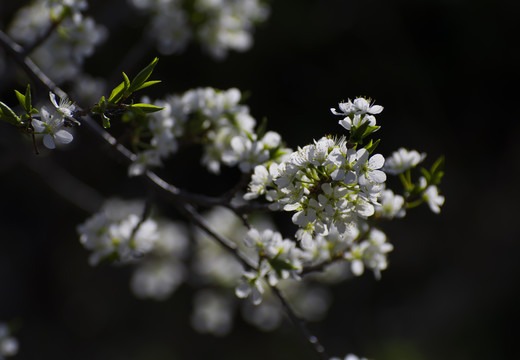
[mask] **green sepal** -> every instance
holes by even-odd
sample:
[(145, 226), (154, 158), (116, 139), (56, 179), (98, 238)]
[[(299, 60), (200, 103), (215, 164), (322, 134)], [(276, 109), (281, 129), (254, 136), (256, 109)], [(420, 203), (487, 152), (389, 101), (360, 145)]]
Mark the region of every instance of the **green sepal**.
[(136, 91), (142, 87), (148, 79), (152, 73), (158, 61), (158, 60), (157, 56), (151, 63), (138, 73), (138, 74), (132, 81), (127, 91), (131, 94), (132, 93)]
[[(367, 137), (368, 136), (377, 130), (380, 129), (380, 126), (368, 126), (362, 137), (363, 138)], [(367, 122), (368, 124), (368, 121)]]
[(286, 148), (284, 148), (281, 146), (274, 151), (270, 157), (271, 159), (276, 160), (287, 154)]
[(372, 154), (378, 146), (381, 140), (379, 139), (378, 138), (375, 142), (371, 139), (369, 143), (364, 148), (370, 153), (368, 154)]
[(160, 111), (164, 109), (163, 107), (159, 107), (154, 105), (142, 103), (134, 103), (136, 104), (129, 105), (128, 108), (132, 110), (139, 110), (145, 113), (151, 113)]
[(37, 109), (33, 108), (32, 108), (30, 113), (31, 115), (36, 114), (40, 113), (39, 112)]
[(278, 256), (273, 257), (275, 258), (268, 259), (269, 264), (270, 264), (277, 274), (281, 277), (283, 269), (284, 270), (288, 270), (288, 271), (297, 269), (293, 266), (293, 265), (286, 261), (279, 259)]
[(153, 81), (148, 81), (144, 83), (139, 87), (136, 89), (134, 90), (137, 91), (145, 88), (156, 84), (161, 82), (161, 80), (151, 80)]
[(353, 128), (353, 131), (351, 135), (350, 141), (356, 143), (360, 143), (361, 141), (364, 137), (364, 135), (367, 130), (369, 126), (369, 122), (365, 120), (359, 127), (355, 128)]
[(20, 118), (21, 122), (21, 123), (26, 124), (31, 120), (31, 116), (27, 114), (22, 114)]
[(1, 119), (5, 121), (14, 125), (19, 125), (21, 121), (19, 116), (16, 115), (11, 108), (2, 102), (0, 100), (0, 119)]

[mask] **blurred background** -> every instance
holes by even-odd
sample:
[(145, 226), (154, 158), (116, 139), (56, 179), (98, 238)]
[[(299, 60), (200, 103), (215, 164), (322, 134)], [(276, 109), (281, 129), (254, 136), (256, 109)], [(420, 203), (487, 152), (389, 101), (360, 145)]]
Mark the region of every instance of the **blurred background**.
[[(364, 0), (272, 0), (269, 19), (255, 27), (253, 48), (244, 53), (232, 52), (222, 61), (208, 57), (197, 44), (190, 44), (182, 55), (161, 56), (152, 46), (133, 47), (148, 19), (125, 1), (90, 1), (87, 13), (108, 29), (109, 36), (84, 63), (86, 72), (118, 83), (121, 70), (133, 75), (156, 55), (161, 58), (153, 77), (164, 81), (147, 93), (153, 98), (206, 85), (223, 89), (236, 87), (250, 94), (246, 102), (257, 121), (266, 116), (269, 129), (279, 132), (290, 147), (302, 146), (326, 134), (340, 134), (342, 129), (329, 110), (343, 100), (367, 95), (386, 108), (378, 117), (380, 143), (378, 152), (387, 155), (402, 146), (428, 153), (427, 166), (442, 154), (446, 156), (445, 177), (439, 189), (447, 199), (440, 215), (433, 215), (425, 205), (383, 228), (396, 249), (389, 256), (390, 265), (377, 282), (370, 273), (333, 287), (333, 303), (325, 320), (309, 324), (331, 355), (342, 356), (349, 352), (381, 360), (485, 359), (520, 359), (516, 329), (520, 319), (520, 287), (518, 183), (520, 163), (516, 87), (519, 80), (518, 21), (520, 3), (506, 0)], [(1, 122), (0, 137), (0, 320), (14, 323), (21, 348), (17, 359), (201, 359), (205, 358), (250, 359), (313, 359), (317, 356), (289, 322), (274, 332), (261, 332), (238, 319), (231, 334), (223, 338), (199, 334), (190, 328), (191, 289), (184, 285), (166, 302), (136, 300), (128, 287), (129, 268), (87, 265), (88, 252), (79, 244), (76, 226), (92, 214), (74, 202), (74, 193), (81, 192), (94, 202), (99, 196), (141, 197), (147, 194), (140, 180), (126, 178), (126, 166), (107, 153), (107, 148), (81, 127), (76, 132), (76, 141), (64, 149), (35, 156), (30, 139)], [(215, 195), (228, 190), (239, 175), (234, 169), (225, 170), (220, 178), (209, 174), (201, 167), (193, 167), (199, 152), (180, 153), (163, 174), (178, 186)], [(0, 100), (15, 105), (13, 89), (24, 90), (27, 80), (6, 55), (1, 53)], [(0, 28), (5, 31), (21, 2), (0, 2)], [(201, 187), (210, 178), (212, 188)], [(131, 24), (122, 20), (133, 17)]]

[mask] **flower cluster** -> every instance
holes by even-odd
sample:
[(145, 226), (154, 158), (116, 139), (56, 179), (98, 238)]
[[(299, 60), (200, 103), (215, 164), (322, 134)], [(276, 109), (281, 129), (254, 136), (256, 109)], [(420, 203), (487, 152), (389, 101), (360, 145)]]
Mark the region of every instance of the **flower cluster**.
[(158, 300), (164, 300), (170, 296), (175, 290), (185, 279), (187, 271), (183, 261), (186, 257), (188, 248), (188, 237), (187, 230), (183, 224), (175, 222), (162, 220), (163, 221), (156, 221), (158, 238), (153, 242), (153, 248), (141, 259), (140, 259), (132, 276), (131, 287), (135, 295), (140, 298), (152, 298)]
[(130, 203), (120, 200), (111, 200), (106, 202), (100, 212), (96, 213), (84, 223), (78, 226), (77, 230), (80, 235), (80, 242), (88, 249), (92, 251), (89, 259), (90, 265), (96, 265), (105, 260), (112, 260), (116, 259), (123, 263), (131, 261), (139, 258), (153, 249), (155, 242), (159, 239), (159, 235), (156, 222), (149, 219), (142, 221), (142, 217), (144, 210), (144, 204), (141, 202), (134, 202)]
[(389, 157), (386, 162), (384, 167), (384, 171), (390, 174), (396, 175), (404, 172), (416, 166), (424, 160), (427, 155), (423, 153), (421, 154), (415, 150), (410, 151), (404, 148), (400, 148)]
[(103, 261), (116, 261), (120, 263), (131, 263), (137, 265), (131, 280), (131, 287), (136, 296), (140, 298), (153, 298), (159, 300), (165, 300), (185, 279), (186, 269), (182, 262), (186, 254), (188, 242), (187, 229), (181, 224), (165, 220), (143, 219), (144, 203), (140, 201), (127, 201), (116, 199), (112, 199), (105, 202), (100, 212), (96, 213), (84, 223), (78, 226), (77, 230), (80, 235), (80, 241), (87, 249), (92, 251), (89, 259), (90, 265), (96, 265)]
[(217, 59), (225, 58), (229, 49), (239, 51), (246, 51), (252, 46), (252, 34), (254, 24), (265, 20), (269, 13), (269, 8), (259, 0), (195, 0), (192, 6), (186, 7), (181, 0), (162, 1), (158, 0), (129, 0), (135, 7), (141, 10), (146, 10), (152, 14), (152, 18), (149, 31), (151, 37), (157, 41), (158, 50), (163, 54), (170, 54), (183, 51), (191, 39), (195, 38), (210, 55)]
[(342, 235), (349, 227), (357, 226), (358, 221), (365, 219), (374, 214), (377, 201), (386, 178), (385, 173), (380, 170), (385, 160), (381, 154), (370, 155), (368, 150), (364, 148), (358, 149), (348, 148), (345, 138), (337, 140), (324, 137), (318, 141), (297, 150), (279, 165), (273, 164), (269, 166), (269, 173), (273, 176), (266, 176), (268, 169), (262, 165), (257, 167), (246, 198), (250, 199), (262, 194), (266, 194), (266, 199), (274, 203), (272, 207), (295, 212), (292, 219), (300, 228), (297, 234), (304, 248), (310, 248), (317, 235), (326, 236), (334, 226)]
[(149, 116), (148, 127), (152, 134), (149, 147), (145, 150), (138, 153), (136, 161), (130, 166), (129, 173), (133, 175), (138, 175), (144, 172), (147, 167), (162, 165), (162, 160), (177, 151), (179, 139), (196, 143), (204, 144), (204, 153), (202, 162), (212, 173), (219, 173), (221, 164), (231, 166), (238, 165), (243, 172), (249, 172), (255, 165), (263, 163), (273, 158), (279, 158), (290, 150), (282, 148), (281, 138), (279, 134), (270, 131), (259, 137), (254, 131), (257, 122), (250, 114), (247, 106), (239, 104), (241, 97), (240, 90), (233, 88), (225, 91), (221, 91), (211, 88), (199, 88), (185, 92), (181, 96), (172, 95), (163, 100), (154, 101), (154, 105), (165, 109)]
[(54, 81), (58, 83), (77, 78), (81, 74), (84, 59), (92, 55), (95, 47), (106, 39), (107, 31), (103, 26), (96, 24), (92, 18), (83, 16), (81, 12), (87, 9), (87, 2), (83, 0), (40, 0), (34, 2), (30, 5), (19, 10), (15, 16), (9, 28), (9, 34), (17, 41), (26, 46), (30, 46), (55, 22), (59, 22), (58, 31), (54, 31), (47, 39), (34, 50), (32, 57), (39, 67)]
[(257, 272), (251, 271), (244, 273), (243, 267), (238, 260), (201, 231), (195, 231), (196, 245), (193, 256), (193, 270), (196, 275), (198, 289), (194, 304), (195, 308), (192, 317), (192, 324), (198, 331), (222, 335), (229, 332), (237, 304), (236, 293), (243, 297), (251, 296), (252, 302), (240, 302), (243, 319), (264, 330), (272, 330), (280, 325), (283, 313), (281, 305), (277, 299), (269, 290), (270, 283), (275, 284), (282, 290), (294, 308), (306, 319), (318, 320), (323, 317), (330, 305), (331, 295), (327, 288), (319, 283), (326, 281), (330, 283), (334, 276), (326, 276), (322, 280), (314, 279), (300, 278), (299, 274), (305, 254), (294, 246), (294, 241), (282, 239), (280, 234), (273, 230), (276, 226), (266, 217), (251, 217), (251, 223), (256, 227), (248, 230), (239, 218), (227, 209), (217, 207), (208, 212), (205, 216), (211, 228), (231, 240), (251, 263), (262, 262), (261, 270)]
[(270, 229), (266, 229), (261, 233), (253, 227), (243, 239), (247, 247), (254, 248), (259, 257), (257, 260), (258, 268), (256, 272), (252, 271), (246, 271), (244, 275), (242, 283), (236, 288), (236, 295), (241, 298), (245, 298), (252, 294), (253, 304), (258, 305), (262, 300), (262, 296), (264, 289), (260, 279), (267, 278), (270, 286), (275, 286), (281, 280), (292, 278), (298, 279), (302, 269), (302, 265), (301, 260), (303, 251), (296, 247), (296, 243), (288, 239), (282, 239), (281, 234)]
[[(255, 167), (244, 199), (252, 200), (262, 196), (270, 202), (269, 209), (293, 212), (292, 221), (299, 227), (295, 235), (300, 245), (288, 253), (297, 255), (287, 264), (296, 264), (305, 268), (317, 266), (341, 259), (346, 260), (351, 274), (358, 276), (370, 269), (377, 279), (388, 265), (387, 255), (393, 248), (382, 231), (373, 226), (373, 218), (391, 219), (405, 217), (407, 206), (415, 206), (426, 201), (433, 211), (438, 212), (445, 198), (439, 195), (436, 185), (442, 176), (439, 160), (430, 172), (423, 169), (428, 178), (421, 177), (416, 185), (412, 183), (409, 171), (424, 159), (425, 154), (401, 149), (391, 155), (389, 164), (385, 164), (385, 158), (380, 154), (373, 154), (375, 147), (372, 141), (364, 147), (360, 146), (366, 137), (379, 129), (374, 116), (384, 109), (362, 98), (339, 103), (339, 110), (331, 109), (332, 113), (344, 117), (339, 122), (350, 134), (339, 139), (325, 137), (292, 153), (280, 162), (272, 161)], [(260, 261), (257, 272), (245, 272), (242, 284), (236, 290), (240, 297), (252, 296), (254, 303), (260, 302), (263, 291), (262, 277), (269, 278), (269, 268)], [(402, 179), (405, 190), (403, 195), (396, 194), (385, 186), (387, 174), (398, 174), (404, 171), (409, 172)], [(245, 237), (248, 244), (256, 244), (258, 254), (268, 254), (263, 247), (271, 242), (272, 233), (258, 234), (252, 230), (254, 236)], [(276, 256), (281, 256), (283, 249)]]
[(9, 327), (4, 323), (0, 322), (0, 360), (2, 360), (8, 357), (16, 355), (18, 351), (18, 347), (19, 347), (17, 339), (11, 336)]

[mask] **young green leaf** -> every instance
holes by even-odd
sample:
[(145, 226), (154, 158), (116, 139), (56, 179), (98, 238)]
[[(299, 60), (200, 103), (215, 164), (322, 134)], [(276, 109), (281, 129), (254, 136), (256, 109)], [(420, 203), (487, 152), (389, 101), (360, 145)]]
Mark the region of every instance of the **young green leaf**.
[(116, 104), (120, 101), (124, 94), (126, 89), (125, 88), (125, 81), (123, 81), (123, 82), (113, 89), (109, 98), (108, 99), (108, 103), (111, 104)]
[(25, 105), (26, 101), (25, 99), (25, 95), (21, 94), (19, 91), (15, 90), (15, 94), (21, 106), (26, 110)]
[(136, 109), (143, 111), (145, 113), (151, 113), (160, 111), (164, 109), (164, 108), (149, 104), (141, 103), (136, 103), (134, 104), (130, 105), (127, 107), (133, 110)]
[(130, 81), (127, 75), (123, 72), (122, 73), (124, 80), (124, 86), (125, 92), (130, 86)]
[(19, 125), (21, 121), (19, 117), (13, 112), (11, 108), (2, 102), (0, 100), (0, 119), (1, 119), (10, 123), (14, 125)]
[(137, 91), (145, 88), (156, 84), (161, 82), (161, 80), (151, 80), (153, 81), (148, 81), (146, 82), (136, 89), (134, 90)]
[(128, 90), (129, 93), (132, 93), (136, 91), (143, 86), (148, 79), (152, 73), (158, 61), (158, 60), (157, 56), (151, 63), (142, 70), (139, 73), (132, 81)]
[(25, 105), (24, 107), (27, 113), (30, 114), (31, 112), (32, 107), (31, 100), (32, 102), (30, 88), (30, 84), (28, 84), (26, 89), (25, 96)]

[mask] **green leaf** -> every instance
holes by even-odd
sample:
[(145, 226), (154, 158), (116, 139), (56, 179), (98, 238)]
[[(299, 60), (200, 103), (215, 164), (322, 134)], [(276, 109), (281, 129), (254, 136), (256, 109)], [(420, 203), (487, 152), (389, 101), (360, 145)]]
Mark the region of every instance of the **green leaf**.
[(132, 81), (128, 90), (130, 94), (136, 91), (143, 86), (148, 79), (152, 73), (158, 61), (158, 60), (157, 56), (151, 63), (142, 70), (139, 73)]
[(21, 121), (19, 117), (15, 114), (11, 108), (2, 102), (0, 100), (0, 119), (4, 120), (14, 125), (19, 125)]
[(30, 84), (28, 84), (26, 89), (25, 96), (25, 105), (24, 107), (27, 113), (30, 114), (31, 112), (32, 107), (31, 103), (31, 99)]
[(129, 88), (130, 84), (130, 81), (127, 75), (123, 72), (122, 73), (124, 80), (124, 87), (125, 91)]
[(106, 108), (106, 103), (105, 98), (106, 97), (102, 96), (99, 102), (93, 106), (92, 110), (90, 111), (94, 114), (102, 114), (105, 112)]
[(439, 170), (442, 170), (444, 166), (445, 160), (444, 156), (442, 156), (438, 158), (432, 166), (430, 171), (432, 174)]
[(136, 109), (143, 111), (145, 113), (151, 113), (160, 111), (164, 109), (163, 107), (159, 107), (154, 105), (142, 103), (137, 103), (130, 105), (127, 107), (133, 110)]
[(113, 89), (109, 98), (108, 101), (109, 104), (117, 104), (119, 100), (120, 101), (123, 96), (123, 95), (125, 92), (125, 83), (123, 80), (123, 82)]
[(137, 91), (145, 88), (156, 84), (161, 82), (161, 80), (154, 80), (152, 81), (148, 81), (146, 82), (136, 89), (134, 90)]
[(25, 105), (26, 101), (25, 99), (25, 95), (21, 94), (19, 91), (15, 90), (15, 94), (21, 106), (26, 110)]
[(430, 184), (431, 180), (431, 174), (424, 168), (420, 168), (421, 173), (422, 173), (426, 180), (428, 185)]

